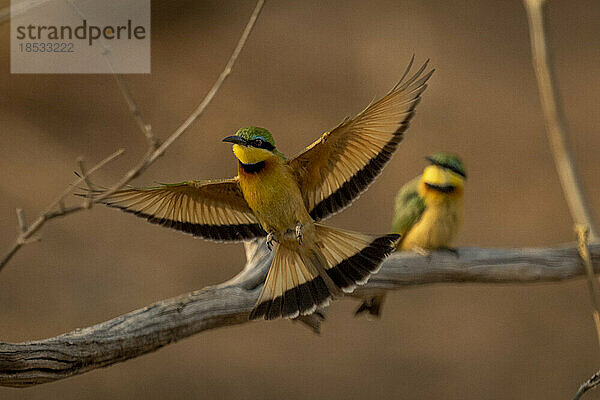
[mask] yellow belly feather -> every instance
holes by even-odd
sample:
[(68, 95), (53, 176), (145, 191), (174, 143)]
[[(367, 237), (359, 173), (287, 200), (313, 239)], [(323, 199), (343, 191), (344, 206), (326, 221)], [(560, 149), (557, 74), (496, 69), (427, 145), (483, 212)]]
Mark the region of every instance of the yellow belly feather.
[(434, 249), (438, 248), (449, 247), (458, 232), (463, 220), (463, 196), (462, 189), (458, 189), (455, 193), (449, 194), (437, 192), (431, 189), (421, 188), (421, 195), (425, 198), (426, 204), (426, 209), (418, 222), (406, 233), (401, 242), (399, 248), (402, 250), (409, 250), (417, 247), (425, 249)]
[(265, 167), (259, 173), (247, 173), (240, 167), (239, 172), (240, 184), (244, 197), (259, 220), (263, 228), (268, 232), (273, 230), (277, 232), (283, 233), (287, 230), (293, 230), (298, 222), (305, 224), (312, 221), (305, 207), (298, 185), (277, 155), (265, 160)]

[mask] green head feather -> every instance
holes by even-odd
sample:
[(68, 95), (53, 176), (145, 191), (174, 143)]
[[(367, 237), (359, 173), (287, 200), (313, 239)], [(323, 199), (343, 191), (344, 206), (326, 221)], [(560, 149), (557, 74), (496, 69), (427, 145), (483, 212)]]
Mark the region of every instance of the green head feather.
[(466, 171), (463, 163), (457, 155), (443, 152), (440, 152), (427, 157), (427, 160), (433, 164), (450, 170), (466, 178)]
[(270, 132), (266, 129), (258, 127), (251, 126), (249, 127), (245, 127), (238, 130), (235, 135), (243, 138), (248, 141), (259, 138), (269, 143), (275, 148), (275, 144), (274, 139)]

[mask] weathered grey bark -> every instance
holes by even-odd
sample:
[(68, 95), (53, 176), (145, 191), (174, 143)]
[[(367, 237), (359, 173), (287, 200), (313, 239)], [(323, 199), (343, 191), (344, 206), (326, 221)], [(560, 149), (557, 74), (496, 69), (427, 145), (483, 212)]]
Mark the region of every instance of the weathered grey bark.
[[(248, 315), (256, 301), (272, 256), (263, 244), (246, 244), (248, 261), (243, 271), (228, 282), (158, 302), (146, 307), (87, 328), (77, 330), (52, 338), (16, 344), (0, 343), (0, 386), (24, 387), (58, 380), (139, 356), (201, 331), (248, 322)], [(470, 282), (487, 283), (523, 283), (560, 281), (584, 275), (584, 267), (574, 246), (561, 248), (501, 249), (460, 248), (458, 256), (449, 252), (433, 252), (429, 257), (410, 253), (396, 253), (385, 261), (379, 273), (373, 276), (365, 286), (358, 289), (353, 295), (359, 297), (368, 294), (410, 286), (445, 282), (454, 283)], [(600, 243), (589, 246), (595, 271), (600, 271)]]

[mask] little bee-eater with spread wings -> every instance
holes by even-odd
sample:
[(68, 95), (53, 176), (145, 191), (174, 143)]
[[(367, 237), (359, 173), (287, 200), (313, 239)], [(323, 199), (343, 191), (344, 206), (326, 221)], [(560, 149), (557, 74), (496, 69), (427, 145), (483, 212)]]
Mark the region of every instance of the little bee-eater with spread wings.
[[(448, 248), (458, 231), (463, 219), (463, 197), (466, 174), (465, 167), (458, 156), (446, 153), (438, 153), (426, 158), (432, 164), (427, 166), (422, 174), (405, 185), (399, 190), (396, 199), (392, 232), (403, 235), (397, 244), (397, 250), (430, 250)], [(372, 315), (379, 316), (385, 295), (378, 295), (367, 300), (357, 309), (356, 314), (367, 311)]]
[(354, 118), (348, 119), (313, 143), (295, 158), (287, 159), (277, 151), (271, 133), (263, 128), (249, 127), (238, 130), (235, 135), (227, 137), (222, 141), (233, 143), (233, 151), (238, 161), (238, 176), (230, 179), (186, 182), (139, 189), (124, 189), (110, 196), (105, 203), (137, 215), (157, 224), (215, 241), (239, 241), (265, 237), (269, 248), (274, 250), (274, 257), (257, 303), (250, 315), (251, 319), (291, 318), (309, 314), (326, 305), (331, 298), (354, 290), (357, 284), (363, 284), (393, 249), (400, 235), (394, 234), (375, 236), (326, 227), (318, 222), (350, 205), (380, 173), (399, 143), (433, 71), (424, 74), (427, 62), (408, 79), (412, 60), (402, 79), (386, 96), (370, 105)]

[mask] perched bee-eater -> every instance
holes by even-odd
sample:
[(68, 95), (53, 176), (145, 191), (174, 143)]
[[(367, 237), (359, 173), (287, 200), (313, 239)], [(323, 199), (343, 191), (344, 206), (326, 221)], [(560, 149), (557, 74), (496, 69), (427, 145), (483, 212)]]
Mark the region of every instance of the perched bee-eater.
[(327, 305), (331, 298), (354, 290), (357, 284), (364, 284), (386, 256), (392, 252), (400, 235), (392, 234), (377, 236), (336, 229), (322, 225), (320, 221), (350, 205), (380, 173), (399, 143), (433, 71), (424, 74), (427, 63), (407, 79), (412, 63), (412, 59), (401, 80), (385, 97), (373, 103), (352, 119), (347, 119), (334, 129), (324, 134), (296, 157), (287, 160), (277, 149), (272, 134), (264, 128), (246, 127), (222, 140), (233, 144), (233, 151), (238, 161), (238, 175), (230, 179), (185, 182), (150, 188), (126, 189), (117, 192), (107, 199), (106, 204), (145, 218), (150, 222), (216, 241), (239, 241), (265, 237), (269, 249), (274, 249), (274, 256), (263, 288), (256, 305), (250, 315), (250, 319), (293, 318), (311, 313)]
[[(456, 235), (463, 219), (463, 195), (466, 176), (465, 167), (458, 156), (446, 153), (438, 153), (426, 158), (432, 164), (426, 167), (422, 175), (415, 178), (400, 189), (396, 197), (392, 231), (403, 236), (396, 245), (397, 250), (415, 250), (419, 252), (444, 248), (448, 249), (450, 244)], [(365, 300), (357, 310), (356, 314), (368, 311), (371, 315), (379, 316), (384, 299), (384, 294)]]

